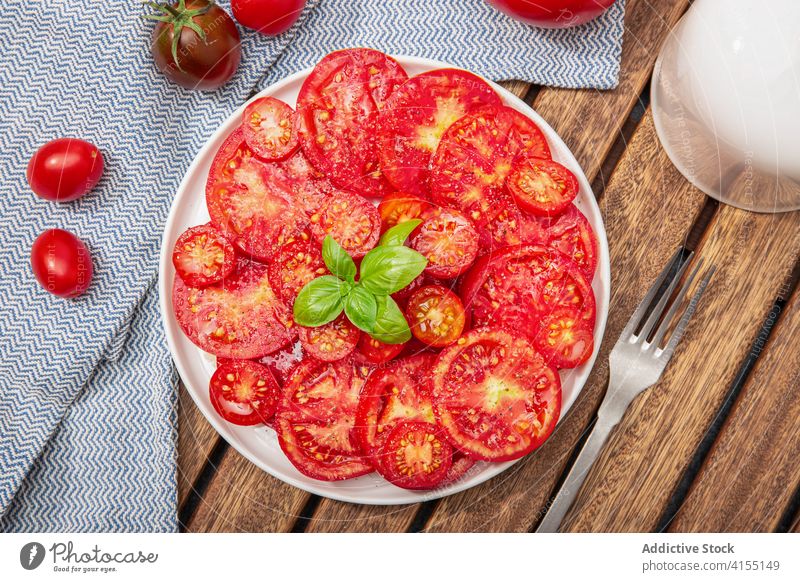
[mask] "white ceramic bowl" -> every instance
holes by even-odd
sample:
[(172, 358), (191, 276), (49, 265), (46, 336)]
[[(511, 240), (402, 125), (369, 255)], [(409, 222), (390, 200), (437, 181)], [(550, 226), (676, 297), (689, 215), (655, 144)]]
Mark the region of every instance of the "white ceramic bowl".
[[(211, 405), (208, 392), (208, 382), (215, 368), (215, 358), (199, 349), (182, 333), (174, 314), (171, 298), (175, 272), (171, 260), (172, 249), (177, 238), (188, 227), (207, 222), (209, 218), (205, 201), (205, 187), (207, 175), (214, 156), (227, 135), (239, 124), (245, 105), (241, 105), (217, 130), (196, 156), (183, 179), (173, 202), (165, 227), (161, 248), (159, 282), (160, 303), (168, 344), (182, 380), (197, 406), (222, 437), (255, 465), (282, 481), (312, 493), (347, 502), (382, 505), (412, 503), (439, 498), (473, 487), (499, 474), (515, 462), (477, 463), (459, 482), (431, 491), (410, 491), (395, 487), (374, 473), (351, 480), (329, 483), (308, 478), (294, 468), (281, 450), (273, 430), (266, 427), (241, 427), (230, 424), (219, 417)], [(595, 351), (588, 362), (576, 369), (562, 371), (563, 397), (561, 419), (565, 416), (585, 384), (597, 355), (606, 324), (610, 291), (609, 253), (602, 218), (589, 183), (571, 152), (551, 127), (527, 105), (504, 88), (491, 83), (506, 104), (518, 110), (529, 117), (542, 129), (549, 143), (553, 158), (571, 169), (579, 179), (580, 191), (575, 203), (586, 216), (596, 233), (599, 245), (599, 265), (592, 284), (596, 296), (597, 316), (595, 331)], [(269, 87), (254, 97), (273, 96), (294, 106), (301, 85), (312, 69), (307, 69)], [(398, 56), (397, 59), (411, 76), (433, 69), (453, 66), (427, 59)]]

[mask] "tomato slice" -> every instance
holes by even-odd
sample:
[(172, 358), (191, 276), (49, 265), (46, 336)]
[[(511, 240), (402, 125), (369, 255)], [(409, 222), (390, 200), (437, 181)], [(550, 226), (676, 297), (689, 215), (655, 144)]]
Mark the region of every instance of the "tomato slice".
[(308, 232), (303, 231), (295, 238), (279, 248), (271, 258), (268, 267), (269, 280), (272, 287), (287, 306), (291, 307), (301, 289), (310, 281), (329, 272), (323, 260), (319, 243)]
[(437, 69), (413, 77), (397, 90), (389, 100), (379, 119), (379, 131), (381, 164), (384, 174), (396, 189), (423, 197), (428, 197), (429, 168), (432, 156), (436, 151), (442, 136), (453, 123), (467, 113), (481, 107), (500, 105), (500, 99), (492, 88), (482, 79), (468, 72), (454, 69)]
[(456, 450), (453, 455), (451, 466), (443, 483), (453, 483), (461, 480), (474, 465), (476, 461), (468, 456)]
[(397, 423), (407, 420), (435, 421), (430, 397), (431, 385), (430, 374), (435, 358), (432, 354), (420, 354), (398, 360), (390, 367), (376, 369), (368, 378), (361, 393), (356, 415), (355, 436), (364, 454), (374, 457), (378, 454), (388, 434)]
[(308, 357), (294, 371), (284, 387), (282, 401), (275, 419), (275, 424), (280, 446), (291, 462), (301, 473), (312, 478), (327, 481), (332, 481), (352, 478), (371, 472), (373, 467), (361, 454), (352, 436), (359, 393), (364, 383), (365, 373), (346, 361), (327, 363)]
[(401, 192), (395, 192), (388, 195), (382, 199), (378, 206), (378, 210), (382, 221), (382, 230), (386, 230), (391, 227), (406, 221), (419, 218), (430, 208), (430, 204), (422, 199), (414, 195)]
[(173, 289), (173, 304), (177, 319), (186, 336), (200, 348), (219, 357), (245, 359), (257, 358), (275, 351), (292, 341), (296, 335), (290, 311), (275, 295), (269, 283), (266, 266), (248, 261), (241, 261), (235, 272), (220, 283), (204, 288), (188, 287), (181, 278), (176, 276)]
[(389, 361), (395, 358), (403, 351), (405, 344), (386, 344), (379, 341), (364, 333), (361, 336), (354, 356), (357, 362), (372, 365), (378, 365)]
[(452, 447), (443, 436), (440, 429), (434, 424), (423, 422), (403, 422), (392, 430), (381, 450), (380, 461), (376, 466), (379, 473), (386, 479), (396, 486), (414, 490), (434, 488), (446, 479), (452, 460)]
[(462, 211), (477, 224), (481, 224), (481, 216), (492, 210), (495, 201), (503, 197), (506, 178), (512, 169), (512, 162), (520, 153), (545, 158), (550, 158), (549, 147), (541, 130), (526, 116), (511, 108), (503, 106), (483, 109), (466, 115), (453, 124), (444, 135), (431, 164), (431, 199), (439, 205), (453, 207)]
[(408, 301), (406, 312), (413, 336), (426, 344), (436, 347), (443, 347), (449, 345), (460, 337), (465, 325), (465, 313), (463, 305), (458, 296), (448, 289), (439, 285), (430, 285), (421, 288), (412, 294)]
[(300, 145), (313, 165), (328, 176), (336, 186), (369, 196), (382, 196), (390, 192), (390, 188), (379, 167), (376, 131), (377, 114), (384, 101), (406, 77), (405, 72), (394, 60), (380, 52), (369, 49), (348, 49), (330, 53), (317, 64), (302, 86), (297, 103)]
[(322, 361), (330, 362), (340, 360), (348, 356), (355, 348), (359, 340), (361, 333), (342, 313), (337, 319), (322, 326), (311, 328), (300, 327), (299, 336), (303, 347), (307, 354)]
[(206, 224), (190, 228), (180, 235), (176, 242), (173, 252), (172, 259), (176, 271), (186, 284), (193, 287), (203, 287), (219, 282), (232, 273), (236, 265), (236, 253), (233, 247), (222, 234), (210, 224)]
[(296, 129), (295, 112), (288, 104), (272, 97), (263, 97), (252, 102), (245, 109), (242, 116), (243, 135), (247, 144), (259, 157), (268, 161), (278, 161), (286, 158), (295, 152), (299, 146)]
[(563, 308), (554, 311), (543, 319), (539, 329), (534, 338), (534, 345), (550, 365), (559, 368), (574, 368), (586, 362), (592, 354), (594, 346), (593, 339), (593, 331), (582, 318), (579, 310), (568, 308)]
[(354, 258), (360, 258), (377, 245), (380, 237), (380, 217), (376, 207), (363, 197), (352, 193), (341, 192), (332, 197), (323, 208), (319, 214), (311, 217), (311, 221), (320, 242), (329, 234)]
[(550, 159), (536, 158), (528, 156), (524, 156), (515, 160), (511, 172), (506, 179), (506, 186), (513, 197), (522, 209), (539, 216), (553, 216), (559, 214), (568, 208), (577, 194), (579, 188), (577, 178), (568, 168)]
[(319, 212), (327, 201), (337, 190), (324, 175), (310, 164), (302, 151), (298, 150), (295, 154), (279, 163), (280, 167), (287, 176), (286, 181), (292, 190), (296, 204), (304, 211), (308, 217)]
[(558, 250), (572, 259), (586, 276), (590, 282), (593, 279), (597, 264), (598, 256), (598, 245), (596, 236), (585, 216), (574, 205), (570, 205), (564, 213), (545, 222), (542, 238), (548, 245)]
[(461, 213), (447, 209), (443, 209), (428, 213), (428, 217), (419, 227), (411, 242), (411, 247), (418, 251), (428, 259), (428, 264), (425, 269), (426, 273), (432, 277), (443, 279), (454, 278), (467, 269), (473, 262), (478, 252), (478, 234), (471, 222)]
[(542, 357), (526, 339), (503, 330), (482, 328), (470, 331), (456, 343), (442, 351), (437, 360), (433, 373), (433, 398), (435, 414), (448, 439), (457, 449), (473, 458), (494, 461), (512, 460), (524, 456), (542, 444), (552, 432), (560, 415), (561, 397), (560, 379), (556, 371), (547, 365)]
[(227, 360), (218, 366), (210, 381), (210, 400), (218, 414), (227, 421), (237, 425), (248, 426), (269, 422), (276, 410), (280, 399), (280, 388), (268, 367), (251, 360)]
[(260, 358), (258, 361), (268, 367), (281, 387), (283, 387), (294, 369), (302, 360), (304, 355), (301, 343), (296, 341), (274, 352)]

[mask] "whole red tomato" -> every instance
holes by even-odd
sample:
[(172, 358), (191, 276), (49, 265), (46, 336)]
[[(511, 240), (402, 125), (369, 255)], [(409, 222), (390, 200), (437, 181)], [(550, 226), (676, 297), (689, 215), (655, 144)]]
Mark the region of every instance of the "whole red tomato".
[(41, 233), (34, 242), (31, 251), (31, 266), (37, 280), (44, 289), (55, 295), (63, 297), (75, 297), (82, 294), (89, 287), (93, 273), (91, 257), (88, 249), (76, 236), (67, 231), (59, 229), (51, 229)]
[(27, 180), (32, 190), (41, 198), (59, 202), (71, 201), (79, 198), (91, 190), (98, 183), (104, 168), (103, 156), (97, 147), (83, 139), (61, 138), (46, 143), (31, 158), (27, 167)]
[(226, 83), (235, 74), (241, 59), (240, 36), (235, 24), (229, 15), (216, 4), (207, 0), (181, 0), (173, 4), (156, 4), (161, 13), (147, 17), (160, 20), (153, 31), (151, 50), (157, 67), (169, 78), (180, 85), (192, 89), (215, 89)]
[(238, 22), (244, 26), (268, 35), (276, 35), (284, 32), (290, 28), (299, 17), (306, 3), (306, 0), (232, 0), (231, 5), (234, 16)]
[(485, 0), (514, 18), (535, 26), (550, 28), (564, 28), (583, 24), (597, 17), (612, 5), (617, 0)]

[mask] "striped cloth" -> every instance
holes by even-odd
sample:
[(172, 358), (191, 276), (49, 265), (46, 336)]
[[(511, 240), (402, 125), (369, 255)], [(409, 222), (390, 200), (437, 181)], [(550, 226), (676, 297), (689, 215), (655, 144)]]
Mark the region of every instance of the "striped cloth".
[[(0, 57), (0, 133), (3, 143), (0, 159), (0, 258), (3, 276), (0, 281), (0, 475), (0, 531), (174, 531), (176, 527), (176, 380), (163, 334), (154, 285), (161, 234), (172, 197), (193, 156), (220, 123), (253, 91), (310, 64), (333, 49), (359, 45), (449, 61), (497, 80), (516, 78), (537, 83), (569, 87), (613, 88), (618, 75), (623, 16), (622, 0), (598, 20), (577, 29), (546, 32), (517, 23), (476, 0), (310, 0), (296, 26), (276, 39), (242, 31), (243, 63), (234, 79), (217, 92), (191, 92), (171, 84), (152, 65), (149, 48), (151, 23), (141, 19), (139, 2), (76, 2), (69, 0), (6, 0), (0, 19), (0, 35), (6, 43)], [(44, 141), (63, 136), (82, 137), (102, 148), (107, 168), (99, 186), (81, 201), (60, 205), (36, 199), (27, 186), (24, 171), (29, 157)], [(91, 247), (96, 277), (87, 295), (75, 300), (56, 299), (39, 288), (30, 271), (28, 256), (33, 239), (43, 230), (57, 226), (74, 232)]]

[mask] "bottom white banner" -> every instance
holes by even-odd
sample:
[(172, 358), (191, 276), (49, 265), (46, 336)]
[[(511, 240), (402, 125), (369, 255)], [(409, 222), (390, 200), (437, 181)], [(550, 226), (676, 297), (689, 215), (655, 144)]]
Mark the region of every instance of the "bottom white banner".
[(256, 576), (270, 581), (288, 576), (290, 580), (428, 580), (440, 575), (443, 579), (494, 580), (509, 578), (537, 581), (583, 576), (591, 579), (638, 580), (800, 580), (800, 536), (794, 534), (352, 534), (0, 534), (0, 580), (98, 579), (119, 581), (174, 577), (178, 580), (231, 580), (238, 576)]

